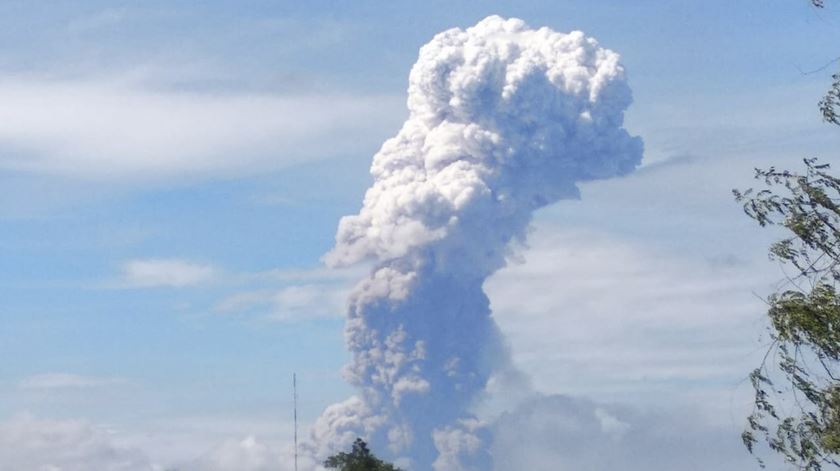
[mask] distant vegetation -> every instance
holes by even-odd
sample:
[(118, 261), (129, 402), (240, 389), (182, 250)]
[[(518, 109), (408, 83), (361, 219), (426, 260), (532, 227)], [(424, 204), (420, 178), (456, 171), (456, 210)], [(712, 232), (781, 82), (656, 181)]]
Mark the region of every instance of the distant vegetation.
[(324, 466), (329, 469), (334, 469), (340, 471), (403, 471), (398, 468), (377, 458), (369, 449), (366, 443), (361, 438), (357, 438), (353, 444), (352, 449), (350, 453), (341, 452), (330, 457), (325, 460)]

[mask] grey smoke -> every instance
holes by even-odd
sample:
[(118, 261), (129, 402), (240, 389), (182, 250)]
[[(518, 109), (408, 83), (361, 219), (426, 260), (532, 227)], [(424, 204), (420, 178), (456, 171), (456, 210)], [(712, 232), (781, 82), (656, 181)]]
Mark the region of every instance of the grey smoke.
[(510, 368), (509, 358), (482, 286), (487, 277), (505, 265), (513, 243), (523, 242), (534, 211), (558, 200), (578, 197), (578, 182), (627, 174), (640, 164), (643, 144), (623, 128), (623, 113), (633, 100), (618, 55), (577, 31), (565, 35), (546, 28), (530, 29), (522, 20), (490, 16), (471, 28), (445, 30), (423, 47), (409, 77), (408, 99), (409, 117), (396, 136), (386, 141), (374, 158), (371, 170), (374, 179), (359, 214), (341, 218), (334, 248), (324, 259), (332, 266), (345, 266), (365, 261), (375, 264), (369, 276), (357, 285), (349, 300), (346, 340), (353, 357), (345, 377), (359, 390), (357, 395), (326, 410), (313, 428), (314, 451), (319, 457), (346, 447), (357, 436), (365, 437), (376, 449), (416, 471), (490, 470), (492, 430), (469, 412), (492, 378)]

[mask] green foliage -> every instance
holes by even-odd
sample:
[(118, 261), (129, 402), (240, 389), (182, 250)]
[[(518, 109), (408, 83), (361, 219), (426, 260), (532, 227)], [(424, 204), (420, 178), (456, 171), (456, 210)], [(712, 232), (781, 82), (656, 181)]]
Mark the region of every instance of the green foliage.
[(335, 469), (341, 471), (401, 471), (400, 469), (375, 457), (368, 448), (366, 443), (360, 438), (357, 438), (353, 444), (352, 449), (350, 453), (341, 452), (328, 458), (324, 461), (324, 466), (329, 469)]
[(763, 180), (768, 187), (782, 185), (785, 194), (781, 195), (768, 188), (757, 192), (751, 189), (744, 192), (733, 190), (736, 200), (744, 204), (744, 211), (762, 226), (777, 225), (788, 229), (792, 234), (772, 245), (770, 251), (771, 257), (793, 265), (799, 272), (797, 276), (812, 279), (828, 278), (836, 283), (840, 278), (838, 269), (840, 226), (840, 179), (829, 174), (829, 164), (818, 164), (817, 159), (805, 159), (806, 173), (798, 174), (787, 171), (778, 171), (772, 167), (768, 170), (756, 169), (756, 178)]
[[(774, 169), (756, 170), (756, 178), (764, 181), (767, 188), (757, 192), (732, 190), (737, 200), (743, 204), (745, 213), (763, 226), (774, 225), (786, 229), (788, 235), (770, 246), (770, 257), (795, 268), (786, 288), (768, 297), (771, 345), (763, 362), (750, 376), (755, 395), (753, 412), (747, 419), (747, 427), (741, 436), (745, 445), (752, 454), (760, 438), (771, 449), (802, 470), (819, 471), (827, 467), (840, 468), (840, 318), (840, 297), (837, 292), (840, 281), (840, 179), (830, 174), (829, 164), (819, 164), (816, 159), (805, 159), (805, 172), (801, 174)], [(840, 126), (840, 73), (832, 75), (832, 86), (818, 104), (824, 122)], [(814, 7), (825, 8), (825, 0), (809, 0)]]
[(838, 116), (838, 108), (840, 105), (840, 74), (836, 73), (832, 75), (832, 83), (831, 87), (824, 97), (819, 103), (819, 107), (825, 121), (836, 125), (840, 125), (840, 116)]
[(796, 269), (788, 278), (787, 288), (768, 297), (771, 346), (761, 365), (749, 376), (755, 392), (754, 410), (747, 420), (747, 427), (741, 438), (751, 453), (760, 439), (771, 449), (802, 470), (818, 471), (827, 466), (840, 468), (840, 368), (840, 296), (837, 289), (840, 278), (840, 179), (831, 175), (829, 164), (819, 164), (816, 159), (805, 159), (805, 173), (800, 174), (773, 169), (756, 171), (756, 178), (764, 181), (768, 188), (760, 191), (733, 191), (747, 215), (763, 226), (774, 225), (786, 229), (787, 236), (771, 246), (770, 257)]
[[(840, 125), (840, 115), (838, 115), (838, 107), (840, 107), (840, 74), (836, 73), (832, 75), (832, 84), (830, 89), (819, 103), (819, 108), (825, 121), (836, 125)], [(811, 0), (811, 4), (818, 8), (824, 8), (825, 4), (824, 0)]]

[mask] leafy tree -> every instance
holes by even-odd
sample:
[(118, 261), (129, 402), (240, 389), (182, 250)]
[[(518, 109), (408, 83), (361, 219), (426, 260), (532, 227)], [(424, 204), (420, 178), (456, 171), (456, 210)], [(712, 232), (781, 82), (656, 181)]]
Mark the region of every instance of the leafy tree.
[[(786, 285), (767, 299), (771, 345), (760, 366), (751, 373), (750, 379), (755, 392), (754, 410), (748, 417), (742, 440), (752, 454), (760, 438), (771, 449), (802, 470), (813, 471), (840, 467), (840, 292), (840, 178), (831, 175), (829, 166), (812, 158), (804, 160), (804, 173), (756, 169), (756, 178), (763, 181), (767, 188), (757, 191), (733, 192), (747, 214), (762, 226), (781, 226), (787, 236), (770, 246), (770, 257), (796, 270), (788, 276)], [(833, 74), (831, 87), (819, 104), (823, 121), (840, 126), (840, 74)], [(825, 0), (809, 0), (814, 7), (824, 8)]]
[(805, 159), (805, 173), (800, 174), (773, 169), (756, 171), (756, 178), (763, 180), (769, 188), (758, 191), (734, 192), (737, 200), (743, 203), (745, 212), (762, 226), (775, 225), (785, 229), (787, 236), (770, 246), (770, 257), (796, 269), (789, 277), (786, 288), (770, 296), (767, 301), (772, 343), (763, 363), (749, 376), (755, 391), (755, 409), (748, 419), (748, 426), (742, 436), (745, 445), (752, 453), (759, 436), (772, 449), (803, 470), (816, 471), (828, 466), (840, 469), (840, 317), (840, 297), (837, 289), (840, 278), (840, 179), (831, 175), (829, 164), (820, 164), (816, 159)]
[(367, 445), (361, 438), (357, 438), (353, 444), (352, 449), (350, 453), (341, 452), (327, 458), (324, 463), (324, 466), (329, 469), (335, 469), (341, 471), (401, 471), (400, 469), (379, 459), (371, 453)]

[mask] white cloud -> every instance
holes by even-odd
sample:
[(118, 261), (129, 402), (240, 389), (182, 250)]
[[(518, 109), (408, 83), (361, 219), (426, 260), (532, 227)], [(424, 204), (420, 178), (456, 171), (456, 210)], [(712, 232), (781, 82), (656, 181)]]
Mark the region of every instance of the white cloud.
[[(495, 471), (543, 470), (562, 471), (582, 470), (593, 471), (706, 470), (727, 471), (758, 469), (758, 465), (749, 455), (740, 443), (738, 427), (722, 426), (707, 423), (692, 410), (659, 409), (654, 412), (613, 405), (599, 404), (586, 399), (555, 395), (531, 398), (516, 409), (504, 414), (493, 424), (494, 438), (493, 450)], [(783, 469), (772, 462), (769, 469)]]
[(229, 294), (215, 304), (214, 311), (224, 314), (256, 313), (274, 321), (293, 322), (309, 319), (340, 318), (346, 312), (346, 302), (353, 285), (369, 268), (365, 266), (337, 269), (322, 267), (306, 269), (278, 269), (252, 273), (243, 273), (232, 276), (231, 280), (245, 287), (245, 289)]
[(58, 421), (38, 419), (25, 414), (0, 423), (0, 469), (11, 471), (163, 471), (161, 467), (154, 465), (142, 451), (121, 443), (112, 432), (83, 421), (69, 420)]
[(307, 160), (365, 151), (403, 114), (401, 99), (386, 96), (306, 95), (192, 93), (154, 90), (121, 81), (53, 81), (0, 77), (0, 101), (4, 104), (0, 112), (0, 170), (111, 181), (153, 180), (176, 177), (188, 178), (250, 174)]
[(349, 288), (309, 284), (286, 287), (281, 290), (273, 297), (275, 313), (272, 317), (279, 320), (285, 320), (303, 317), (342, 317), (346, 309), (346, 300), (349, 293)]
[(276, 469), (276, 464), (280, 461), (270, 448), (257, 440), (252, 435), (242, 440), (231, 440), (224, 443), (201, 460), (203, 464), (202, 469), (225, 471), (260, 471), (272, 469)]
[(137, 259), (124, 263), (122, 269), (122, 286), (139, 288), (162, 287), (181, 287), (192, 286), (212, 281), (218, 274), (218, 270), (209, 265), (195, 263), (177, 259)]
[(287, 322), (330, 317), (341, 317), (346, 309), (345, 304), (347, 290), (328, 285), (320, 285), (309, 284), (305, 285), (294, 285), (272, 290), (263, 290), (242, 292), (233, 294), (216, 303), (215, 310), (221, 313), (240, 313), (258, 310), (266, 314), (266, 318), (273, 320)]
[(34, 390), (75, 389), (109, 386), (120, 384), (126, 381), (119, 378), (110, 378), (90, 377), (67, 373), (47, 373), (30, 376), (18, 382), (21, 389)]
[(660, 403), (667, 398), (689, 400), (703, 394), (713, 395), (694, 405), (729, 412), (731, 396), (756, 362), (761, 352), (757, 340), (763, 324), (763, 303), (752, 291), (763, 291), (771, 280), (765, 267), (746, 262), (721, 264), (692, 254), (679, 257), (589, 232), (566, 232), (543, 226), (533, 236), (533, 247), (524, 254), (527, 262), (504, 269), (486, 283), (496, 319), (511, 342), (516, 363), (531, 375), (537, 390), (588, 395), (603, 399)]
[[(231, 439), (224, 442), (191, 464), (186, 466), (187, 471), (294, 471), (294, 451), (293, 446), (283, 446), (281, 450), (276, 444), (263, 442), (253, 436), (249, 436), (242, 439)], [(315, 464), (309, 457), (301, 455), (298, 459), (299, 470), (311, 470), (315, 468)]]
[[(173, 469), (188, 471), (292, 471), (293, 451), (290, 423), (267, 418), (255, 419), (231, 417), (193, 417), (171, 418), (153, 422), (141, 428), (119, 429), (82, 419), (64, 420), (44, 419), (25, 413), (0, 422), (0, 471), (161, 471)], [(316, 464), (301, 451), (300, 469), (306, 471), (314, 469)]]

